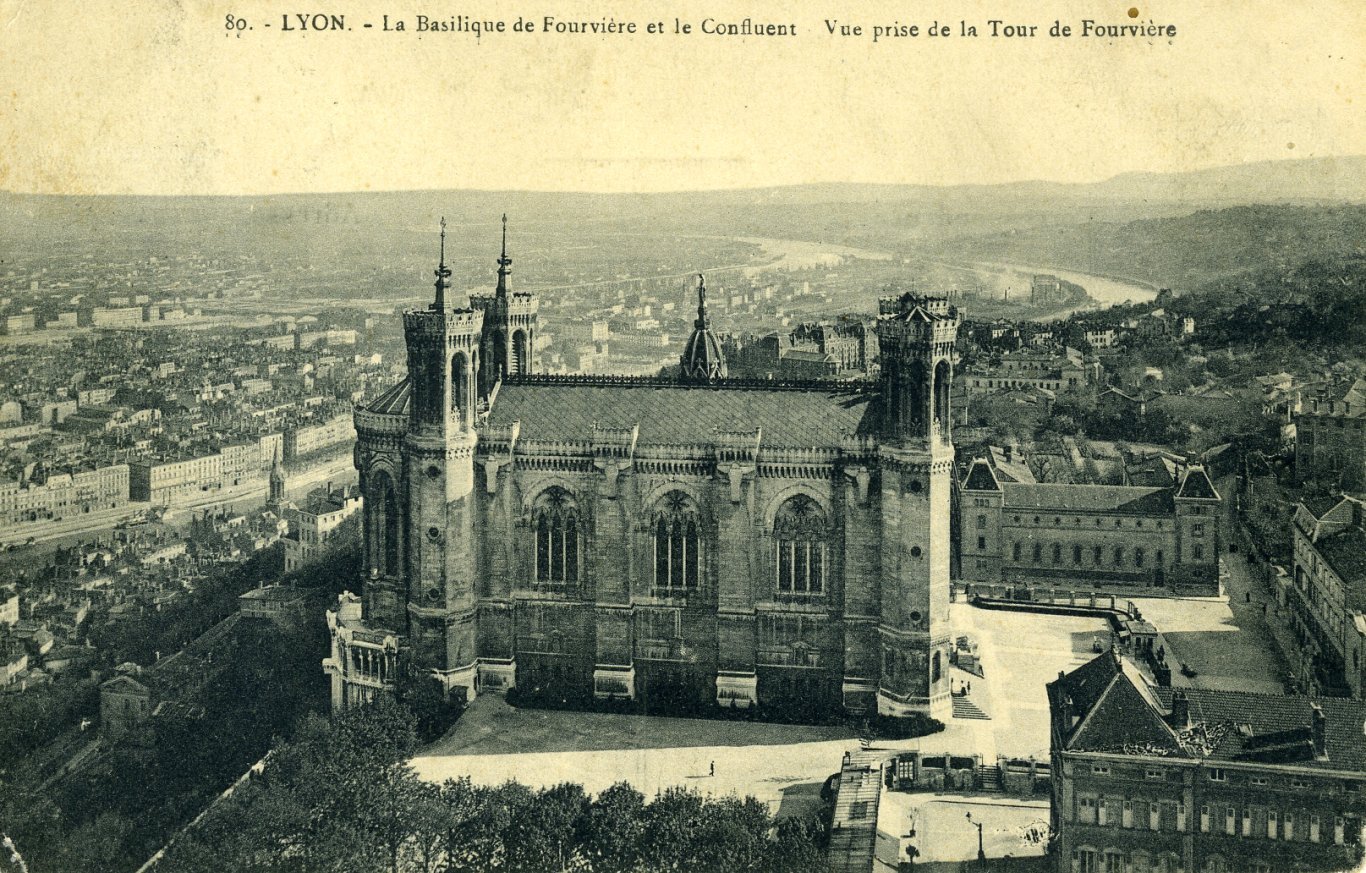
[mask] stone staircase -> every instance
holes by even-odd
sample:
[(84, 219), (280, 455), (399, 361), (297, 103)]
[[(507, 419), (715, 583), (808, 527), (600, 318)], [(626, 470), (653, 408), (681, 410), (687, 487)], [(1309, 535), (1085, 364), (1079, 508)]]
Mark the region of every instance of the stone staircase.
[(961, 719), (990, 720), (990, 716), (967, 697), (953, 696), (952, 701), (952, 714), (954, 718)]
[(981, 791), (1003, 791), (1002, 775), (999, 765), (983, 765), (978, 767), (978, 786)]

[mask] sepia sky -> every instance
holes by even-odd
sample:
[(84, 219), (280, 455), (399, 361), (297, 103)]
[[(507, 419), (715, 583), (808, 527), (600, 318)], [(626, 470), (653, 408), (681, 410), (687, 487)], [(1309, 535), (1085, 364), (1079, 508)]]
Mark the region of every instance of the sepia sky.
[[(765, 4), (770, 13), (728, 0), (661, 2), (509, 0), (396, 0), (298, 5), (265, 2), (0, 0), (0, 189), (21, 193), (235, 194), (433, 188), (638, 191), (747, 187), (815, 182), (991, 183), (1033, 179), (1086, 183), (1129, 171), (1176, 171), (1261, 160), (1365, 153), (1366, 2), (1166, 1), (1125, 14), (1134, 3), (991, 0), (905, 0), (886, 4), (833, 0)], [(384, 12), (413, 26), (416, 15), (583, 20), (614, 12), (619, 20), (649, 21), (754, 20), (797, 24), (797, 38), (652, 35), (608, 36), (525, 34), (383, 34), (378, 29)], [(1175, 40), (1050, 39), (1045, 33), (1055, 17), (1078, 28), (1083, 17), (1106, 23), (1174, 23)], [(983, 36), (870, 41), (872, 25), (936, 21), (976, 21)], [(295, 11), (343, 13), (351, 32), (301, 35), (280, 33), (280, 14)], [(1033, 40), (993, 38), (983, 32), (989, 18), (1040, 25)], [(866, 27), (862, 38), (830, 37), (822, 21), (826, 16)], [(224, 28), (229, 12), (253, 25), (239, 39)]]

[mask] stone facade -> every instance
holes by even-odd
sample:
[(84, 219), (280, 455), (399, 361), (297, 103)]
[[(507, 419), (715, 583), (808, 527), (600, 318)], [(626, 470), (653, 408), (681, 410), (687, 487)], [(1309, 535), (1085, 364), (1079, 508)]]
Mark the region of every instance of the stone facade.
[(1294, 415), (1296, 475), (1301, 479), (1326, 477), (1339, 487), (1349, 490), (1366, 489), (1366, 379), (1358, 379), (1350, 384), (1342, 382), (1327, 386), (1316, 393), (1302, 398), (1298, 414)]
[(1110, 652), (1048, 684), (1051, 725), (1051, 823), (1055, 838), (1052, 853), (1058, 873), (1099, 873), (1113, 870), (1229, 873), (1356, 870), (1362, 856), (1362, 825), (1366, 810), (1366, 762), (1360, 731), (1366, 711), (1360, 701), (1269, 696), (1230, 691), (1154, 688), (1134, 666)]
[[(958, 312), (943, 299), (908, 296), (883, 299), (877, 327), (883, 358), (881, 383), (841, 384), (727, 380), (705, 337), (689, 340), (709, 357), (684, 380), (539, 376), (517, 371), (483, 376), (490, 331), (510, 330), (510, 307), (448, 308), (443, 263), (433, 306), (404, 314), (410, 378), (356, 411), (356, 458), (364, 500), (364, 587), (362, 615), (332, 613), (333, 633), (397, 640), (402, 661), (464, 695), (510, 687), (580, 697), (646, 699), (701, 706), (799, 703), (837, 710), (946, 717), (949, 710), (949, 524), (953, 462), (948, 409)], [(330, 661), (337, 707), (365, 696), (348, 691), (350, 658), (340, 651)], [(507, 295), (504, 252), (495, 297)]]
[(1297, 507), (1291, 527), (1293, 542), (1293, 584), (1285, 589), (1291, 628), (1298, 647), (1298, 658), (1291, 666), (1298, 686), (1311, 692), (1349, 695), (1359, 699), (1366, 695), (1366, 665), (1362, 659), (1366, 648), (1366, 503), (1350, 496), (1304, 500)]
[(1218, 562), (1222, 539), (1222, 500), (1201, 466), (1187, 465), (1175, 487), (1084, 485), (1001, 482), (988, 459), (978, 459), (972, 462), (959, 488), (961, 575), (967, 581), (1026, 583), (1067, 590), (1154, 594), (1211, 595), (1218, 593)]
[(124, 736), (150, 717), (152, 696), (149, 687), (126, 675), (120, 675), (100, 684), (100, 729), (103, 736), (111, 740)]

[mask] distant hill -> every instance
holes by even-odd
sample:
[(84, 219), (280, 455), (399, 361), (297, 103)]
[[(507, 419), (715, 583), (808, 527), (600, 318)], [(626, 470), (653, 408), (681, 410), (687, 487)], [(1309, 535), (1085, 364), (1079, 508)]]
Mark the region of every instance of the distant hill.
[[(1341, 249), (1352, 232), (1360, 239), (1360, 205), (1366, 202), (1366, 156), (1266, 162), (1172, 174), (1133, 173), (1086, 185), (1032, 181), (995, 185), (920, 186), (916, 185), (818, 184), (774, 188), (639, 194), (545, 193), (489, 190), (380, 192), (228, 197), (95, 197), (0, 194), (0, 251), (45, 252), (60, 248), (98, 258), (124, 247), (134, 251), (250, 252), (268, 261), (278, 252), (320, 257), (345, 251), (362, 261), (377, 249), (398, 249), (414, 236), (430, 232), (439, 216), (447, 217), (458, 240), (462, 228), (484, 240), (507, 211), (518, 229), (569, 245), (588, 228), (668, 239), (685, 236), (786, 238), (867, 248), (899, 255), (998, 261), (1131, 277), (1184, 288), (1223, 274), (1247, 261), (1301, 246)], [(1342, 241), (1332, 239), (1342, 218)]]
[(1362, 255), (1366, 242), (1366, 205), (1328, 206), (1256, 205), (1200, 211), (1188, 215), (1127, 222), (1100, 222), (1016, 230), (951, 241), (941, 249), (947, 257), (1047, 266), (1090, 273), (1138, 279), (1163, 287), (1186, 291), (1225, 277), (1298, 264), (1309, 259), (1331, 259)]
[(0, 220), (33, 224), (84, 218), (118, 223), (276, 221), (339, 225), (401, 222), (424, 226), (434, 215), (445, 214), (452, 222), (484, 222), (505, 211), (534, 222), (634, 221), (647, 216), (674, 227), (763, 235), (800, 234), (800, 238), (896, 245), (913, 240), (979, 233), (1002, 220), (1014, 227), (1138, 219), (1250, 203), (1366, 203), (1366, 155), (1264, 162), (1179, 173), (1131, 173), (1094, 183), (1069, 184), (1035, 181), (988, 185), (927, 186), (923, 185), (817, 184), (769, 188), (637, 194), (560, 193), (484, 190), (368, 192), (229, 197), (93, 197), (29, 195), (0, 192)]

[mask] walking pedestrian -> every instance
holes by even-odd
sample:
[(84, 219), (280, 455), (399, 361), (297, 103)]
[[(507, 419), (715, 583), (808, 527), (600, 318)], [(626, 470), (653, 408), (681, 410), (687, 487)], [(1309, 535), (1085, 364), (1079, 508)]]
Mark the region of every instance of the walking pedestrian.
[(710, 766), (710, 770), (709, 775), (713, 777), (715, 776), (715, 762), (711, 760)]

